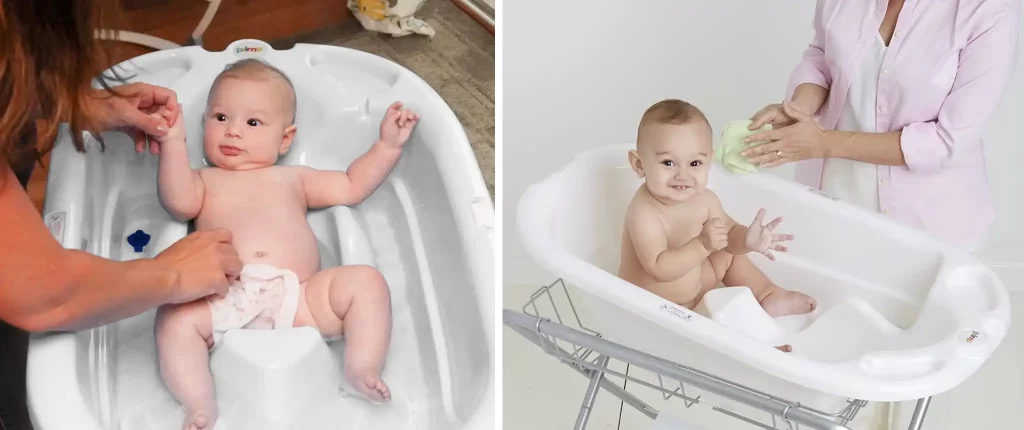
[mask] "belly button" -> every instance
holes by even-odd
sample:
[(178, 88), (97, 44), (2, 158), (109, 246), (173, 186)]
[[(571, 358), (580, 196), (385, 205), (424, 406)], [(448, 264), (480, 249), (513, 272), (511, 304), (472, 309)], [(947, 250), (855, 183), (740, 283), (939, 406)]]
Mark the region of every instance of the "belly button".
[(254, 256), (258, 258), (261, 258), (266, 256), (266, 252), (260, 251), (254, 253)]

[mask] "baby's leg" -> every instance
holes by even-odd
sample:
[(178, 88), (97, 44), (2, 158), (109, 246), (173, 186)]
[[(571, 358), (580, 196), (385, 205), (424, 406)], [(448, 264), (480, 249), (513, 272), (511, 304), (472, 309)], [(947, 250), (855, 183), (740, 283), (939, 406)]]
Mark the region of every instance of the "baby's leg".
[(721, 280), (725, 286), (746, 286), (751, 289), (756, 299), (770, 316), (775, 317), (797, 314), (801, 314), (813, 311), (816, 306), (816, 301), (808, 295), (793, 291), (786, 290), (776, 285), (767, 278), (746, 255), (731, 256), (730, 264)]
[[(746, 286), (751, 289), (755, 297), (769, 315), (775, 316), (764, 304), (768, 297), (776, 297), (779, 293), (786, 294), (801, 294), (786, 291), (775, 285), (744, 255), (737, 256), (724, 252), (719, 251), (712, 254), (705, 262), (701, 282), (701, 292), (696, 303), (703, 298), (704, 293), (716, 287), (719, 282), (729, 287), (736, 286)], [(784, 352), (792, 352), (792, 347), (788, 343), (774, 347)]]
[(187, 409), (183, 428), (190, 430), (212, 428), (217, 419), (218, 412), (214, 394), (214, 386), (209, 367), (209, 350), (213, 344), (211, 315), (208, 303), (203, 298), (186, 304), (178, 305), (165, 305), (158, 309), (154, 329), (158, 352), (158, 358), (161, 376), (171, 393)]
[(314, 326), (326, 337), (344, 335), (346, 341), (344, 374), (347, 381), (359, 394), (374, 402), (388, 402), (391, 396), (389, 389), (380, 377), (390, 343), (391, 321), (390, 293), (386, 282), (381, 273), (371, 266), (341, 266), (319, 272), (309, 279), (304, 290), (305, 300), (300, 295), (300, 304), (294, 326)]

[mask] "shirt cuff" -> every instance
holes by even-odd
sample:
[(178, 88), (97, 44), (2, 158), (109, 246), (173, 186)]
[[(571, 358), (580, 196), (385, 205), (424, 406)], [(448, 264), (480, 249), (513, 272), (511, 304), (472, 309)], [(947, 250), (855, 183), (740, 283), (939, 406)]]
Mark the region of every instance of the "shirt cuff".
[(946, 143), (951, 141), (951, 137), (945, 134), (935, 121), (928, 122), (916, 122), (909, 124), (902, 129), (900, 140), (900, 146), (907, 165), (910, 170), (918, 172), (935, 173), (942, 169), (951, 155), (950, 146)]

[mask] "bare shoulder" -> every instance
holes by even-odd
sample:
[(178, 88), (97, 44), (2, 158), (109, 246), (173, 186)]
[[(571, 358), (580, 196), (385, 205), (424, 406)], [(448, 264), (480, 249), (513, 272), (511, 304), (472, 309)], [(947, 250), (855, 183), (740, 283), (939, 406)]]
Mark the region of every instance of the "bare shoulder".
[(708, 209), (720, 208), (722, 207), (722, 203), (719, 197), (715, 192), (710, 189), (705, 189), (701, 195), (701, 201)]
[(274, 169), (275, 174), (291, 179), (300, 179), (304, 175), (314, 170), (308, 166), (298, 165), (289, 165), (287, 166), (271, 166), (270, 169)]
[(634, 195), (627, 208), (625, 222), (629, 230), (635, 230), (636, 227), (645, 227), (655, 223), (660, 224), (662, 222), (661, 217), (661, 213), (655, 205), (653, 200), (644, 191), (641, 187)]

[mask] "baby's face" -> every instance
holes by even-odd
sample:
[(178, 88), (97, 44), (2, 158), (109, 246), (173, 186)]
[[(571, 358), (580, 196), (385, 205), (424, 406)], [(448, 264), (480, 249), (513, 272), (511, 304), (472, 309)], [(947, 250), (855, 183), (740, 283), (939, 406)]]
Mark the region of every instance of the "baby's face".
[(274, 165), (279, 156), (286, 153), (292, 142), (295, 130), (290, 109), (289, 89), (285, 83), (272, 78), (250, 79), (230, 77), (220, 81), (210, 97), (204, 119), (204, 149), (207, 159), (218, 167), (231, 170), (246, 170)]
[(641, 134), (638, 149), (632, 163), (635, 170), (645, 179), (648, 190), (660, 200), (667, 202), (683, 202), (705, 190), (712, 156), (712, 139), (710, 127), (701, 122), (695, 121), (691, 123), (679, 125), (654, 123), (647, 125)]

